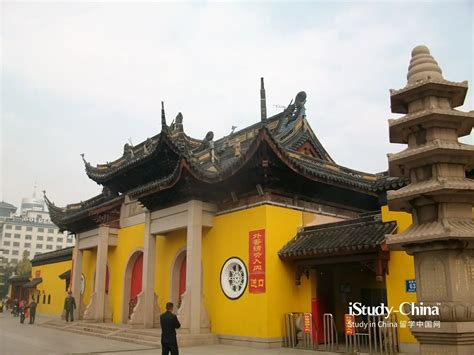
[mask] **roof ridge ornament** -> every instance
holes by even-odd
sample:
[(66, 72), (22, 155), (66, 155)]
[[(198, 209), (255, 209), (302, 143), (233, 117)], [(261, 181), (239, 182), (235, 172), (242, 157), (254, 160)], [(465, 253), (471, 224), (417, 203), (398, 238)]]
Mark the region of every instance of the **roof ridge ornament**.
[(306, 110), (305, 105), (307, 97), (307, 95), (305, 91), (300, 91), (296, 96), (294, 102), (294, 104), (290, 104), (287, 109), (288, 110), (289, 110), (290, 115), (286, 124), (287, 125), (301, 117), (304, 118), (306, 117)]
[(83, 154), (82, 152), (80, 155), (83, 161), (86, 166), (90, 166), (90, 163), (86, 161), (85, 156), (84, 152)]
[(261, 113), (261, 122), (265, 122), (267, 118), (266, 96), (266, 94), (264, 84), (264, 77), (261, 77), (260, 99)]
[(164, 106), (164, 101), (161, 101), (161, 122), (162, 132), (166, 132), (168, 131), (168, 127), (166, 121), (165, 111)]

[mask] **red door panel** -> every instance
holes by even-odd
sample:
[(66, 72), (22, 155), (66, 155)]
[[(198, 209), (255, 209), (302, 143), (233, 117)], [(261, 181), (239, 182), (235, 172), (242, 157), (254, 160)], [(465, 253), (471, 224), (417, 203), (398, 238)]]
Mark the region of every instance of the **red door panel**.
[(134, 299), (141, 292), (142, 288), (142, 283), (143, 261), (143, 253), (140, 253), (140, 254), (135, 261), (134, 265), (133, 265), (131, 281), (131, 286), (130, 299)]

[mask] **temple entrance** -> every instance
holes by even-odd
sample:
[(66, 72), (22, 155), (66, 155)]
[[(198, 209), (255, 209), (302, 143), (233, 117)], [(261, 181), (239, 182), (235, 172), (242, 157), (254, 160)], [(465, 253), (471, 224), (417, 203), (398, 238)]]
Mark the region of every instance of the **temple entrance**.
[(171, 282), (172, 282), (171, 289), (171, 299), (177, 310), (181, 305), (182, 297), (186, 290), (186, 260), (187, 262), (186, 254), (186, 250), (183, 250), (178, 253), (173, 264)]
[(376, 280), (375, 274), (371, 268), (361, 263), (343, 263), (345, 264), (321, 265), (316, 268), (316, 301), (317, 315), (315, 318), (315, 324), (318, 330), (318, 339), (320, 343), (323, 342), (323, 318), (325, 313), (329, 313), (333, 315), (337, 331), (339, 334), (339, 339), (344, 339), (344, 315), (349, 312), (349, 303), (359, 302), (363, 305), (368, 306), (377, 306), (382, 303), (387, 304), (387, 297), (385, 280), (381, 281)]
[(137, 296), (142, 290), (143, 259), (143, 252), (140, 250), (133, 253), (129, 259), (125, 272), (124, 289), (123, 296), (122, 319), (122, 323), (127, 323), (131, 316), (136, 305), (137, 301)]

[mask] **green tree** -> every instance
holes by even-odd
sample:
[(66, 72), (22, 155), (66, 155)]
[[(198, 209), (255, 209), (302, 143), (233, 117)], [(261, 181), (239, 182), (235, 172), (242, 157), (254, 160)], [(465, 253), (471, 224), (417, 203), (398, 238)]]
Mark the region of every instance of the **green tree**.
[(22, 260), (17, 264), (16, 269), (16, 274), (21, 276), (23, 275), (27, 275), (31, 274), (32, 266), (31, 262), (29, 259), (29, 252), (25, 249), (22, 256)]
[(13, 274), (16, 268), (16, 265), (9, 263), (5, 263), (1, 266), (0, 266), (2, 270), (1, 270), (0, 274), (4, 274), (0, 277), (0, 298), (3, 298), (7, 295), (9, 286), (9, 279)]

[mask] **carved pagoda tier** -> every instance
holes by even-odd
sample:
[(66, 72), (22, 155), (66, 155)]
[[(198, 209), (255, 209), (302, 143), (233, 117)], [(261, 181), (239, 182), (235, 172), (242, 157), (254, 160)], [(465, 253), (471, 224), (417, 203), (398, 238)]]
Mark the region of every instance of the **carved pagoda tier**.
[(336, 164), (315, 135), (308, 122), (305, 110), (306, 92), (299, 92), (285, 110), (271, 117), (266, 114), (265, 91), (262, 80), (261, 97), (261, 121), (238, 131), (233, 130), (227, 135), (215, 141), (213, 131), (208, 132), (203, 139), (195, 139), (184, 133), (183, 116), (180, 112), (169, 126), (166, 121), (164, 105), (161, 114), (161, 132), (135, 146), (125, 144), (122, 156), (110, 162), (93, 166), (82, 155), (87, 175), (98, 184), (103, 185), (104, 192), (91, 200), (61, 208), (55, 206), (49, 201), (52, 220), (64, 229), (75, 231), (92, 226), (98, 218), (97, 213), (104, 218), (111, 218), (110, 212), (106, 217), (104, 207), (113, 206), (121, 198), (136, 200), (150, 212), (194, 199), (215, 204), (219, 210), (226, 210), (266, 201), (316, 210), (321, 206), (349, 211), (348, 217), (357, 217), (359, 213), (377, 210), (379, 206), (378, 196), (390, 186), (404, 186), (405, 180), (356, 171)]
[[(425, 305), (440, 305), (440, 315), (435, 318), (441, 321), (441, 329), (412, 328), (412, 332), (421, 343), (421, 354), (474, 354), (474, 222), (473, 218), (474, 182), (466, 173), (474, 168), (474, 146), (460, 143), (458, 137), (469, 135), (474, 124), (474, 112), (461, 112), (454, 109), (463, 104), (468, 87), (467, 82), (455, 83), (444, 79), (440, 68), (426, 46), (418, 46), (413, 51), (409, 68), (407, 86), (399, 91), (391, 90), (392, 112), (406, 114), (402, 118), (389, 120), (391, 143), (408, 144), (407, 148), (399, 153), (389, 155), (389, 175), (408, 179), (410, 183), (396, 191), (388, 191), (387, 196), (390, 209), (410, 212), (413, 216), (413, 225), (404, 232), (389, 237), (387, 243), (393, 249), (405, 250), (414, 256), (417, 282), (417, 300)], [(426, 316), (413, 316), (415, 320), (432, 319)]]

